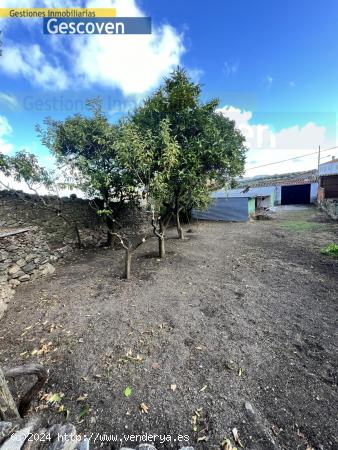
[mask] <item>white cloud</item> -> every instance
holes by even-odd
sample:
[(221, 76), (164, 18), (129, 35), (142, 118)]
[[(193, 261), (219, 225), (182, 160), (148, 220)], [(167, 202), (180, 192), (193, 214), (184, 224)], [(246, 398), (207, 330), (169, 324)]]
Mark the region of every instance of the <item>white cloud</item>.
[[(158, 85), (164, 76), (180, 63), (181, 57), (184, 52), (183, 36), (167, 23), (157, 27), (153, 25), (153, 33), (149, 35), (117, 35), (113, 36), (101, 35), (66, 37), (57, 36), (58, 40), (50, 38), (49, 44), (46, 38), (43, 43), (51, 48), (58, 47), (58, 51), (62, 53), (58, 61), (55, 51), (44, 50), (38, 45), (25, 45), (7, 44), (2, 59), (1, 70), (11, 75), (21, 75), (33, 83), (48, 89), (64, 89), (70, 86), (87, 86), (99, 84), (103, 86), (121, 89), (124, 95), (137, 95), (144, 94)], [(86, 0), (86, 7), (115, 7), (119, 17), (138, 17), (146, 15), (137, 5), (136, 0)], [(65, 7), (70, 6), (75, 7), (84, 6), (80, 0), (76, 0), (72, 2), (48, 1), (26, 0), (22, 6), (29, 7)], [(6, 7), (14, 6), (12, 0), (3, 0)], [(69, 68), (67, 72), (63, 69), (65, 61), (69, 63)], [(27, 20), (21, 22), (23, 26), (29, 27)]]
[(239, 61), (233, 62), (226, 61), (224, 64), (223, 69), (224, 74), (228, 77), (229, 77), (236, 74), (239, 68)]
[(12, 132), (12, 128), (9, 123), (6, 117), (0, 115), (0, 153), (6, 154), (9, 153), (13, 150), (13, 145), (7, 142), (7, 138)]
[(12, 110), (15, 110), (19, 108), (19, 103), (15, 96), (10, 94), (7, 94), (3, 92), (0, 92), (0, 104), (2, 104), (6, 106)]
[[(297, 125), (276, 131), (269, 125), (265, 124), (252, 124), (253, 112), (242, 110), (233, 106), (226, 106), (218, 110), (218, 111), (230, 119), (235, 121), (237, 128), (241, 130), (246, 139), (248, 149), (247, 158), (247, 169), (246, 176), (252, 176), (262, 174), (269, 174), (282, 173), (315, 169), (317, 164), (317, 155), (300, 158), (293, 160), (255, 169), (254, 167), (276, 162), (314, 152), (318, 150), (318, 145), (322, 145), (324, 148), (336, 145), (336, 143), (329, 139), (327, 129), (323, 126), (319, 126), (313, 122), (309, 122), (302, 126)], [(323, 157), (328, 156), (324, 154)]]
[(50, 64), (38, 44), (30, 45), (28, 46), (15, 44), (14, 43), (8, 45), (1, 58), (1, 70), (9, 75), (16, 76), (20, 75), (29, 80), (34, 84), (44, 88), (61, 89), (65, 89), (68, 85), (69, 81), (65, 72), (60, 66)]

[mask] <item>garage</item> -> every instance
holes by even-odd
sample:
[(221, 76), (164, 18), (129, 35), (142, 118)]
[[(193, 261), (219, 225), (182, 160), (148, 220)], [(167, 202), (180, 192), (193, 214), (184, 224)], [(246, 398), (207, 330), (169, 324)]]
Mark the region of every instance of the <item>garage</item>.
[(310, 204), (311, 184), (303, 184), (299, 185), (290, 185), (281, 187), (281, 204), (284, 205), (306, 204)]

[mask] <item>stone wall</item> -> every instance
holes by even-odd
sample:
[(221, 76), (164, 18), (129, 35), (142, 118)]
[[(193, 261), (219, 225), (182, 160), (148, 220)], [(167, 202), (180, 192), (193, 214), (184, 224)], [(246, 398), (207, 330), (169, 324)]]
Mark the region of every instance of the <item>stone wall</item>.
[(333, 219), (338, 220), (338, 199), (323, 199), (318, 203), (321, 210), (323, 210), (327, 215)]
[[(86, 236), (86, 230), (93, 230), (99, 228), (101, 224), (101, 220), (94, 209), (90, 205), (88, 200), (80, 199), (75, 196), (60, 198), (50, 196), (40, 197), (18, 191), (0, 191), (0, 227), (10, 227), (33, 226), (38, 225), (42, 230), (48, 242), (60, 244), (69, 244), (76, 241), (76, 235), (74, 225), (75, 222), (81, 231), (83, 229)], [(59, 215), (56, 211), (60, 211)]]
[(15, 288), (21, 284), (34, 279), (53, 273), (55, 269), (52, 263), (57, 260), (59, 256), (58, 252), (53, 253), (42, 234), (37, 227), (0, 232), (0, 318), (7, 307), (7, 304), (14, 293)]

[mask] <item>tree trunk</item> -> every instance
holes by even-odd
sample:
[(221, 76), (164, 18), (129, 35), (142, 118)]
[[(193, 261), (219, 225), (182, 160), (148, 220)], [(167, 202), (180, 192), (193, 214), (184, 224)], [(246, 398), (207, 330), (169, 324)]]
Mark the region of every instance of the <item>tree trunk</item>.
[(78, 247), (81, 248), (82, 248), (82, 242), (81, 237), (77, 223), (76, 222), (74, 226), (78, 242)]
[(111, 218), (110, 217), (106, 217), (106, 222), (108, 230), (107, 233), (107, 238), (106, 245), (107, 247), (111, 247), (112, 245), (112, 234), (111, 234), (113, 231), (113, 223)]
[(160, 235), (159, 240), (159, 258), (164, 258), (165, 256), (165, 235), (164, 237), (165, 232), (162, 218), (160, 218), (159, 221), (159, 231)]
[(176, 211), (176, 225), (179, 237), (179, 239), (184, 239), (184, 234), (183, 230), (181, 226), (180, 219), (180, 212), (178, 208)]
[(1, 368), (0, 369), (0, 420), (7, 421), (11, 419), (15, 419), (20, 417), (19, 413), (13, 398), (9, 390), (8, 386)]
[(165, 240), (163, 235), (160, 237), (158, 237), (159, 247), (159, 258), (164, 258), (165, 256)]
[(131, 265), (131, 261), (132, 253), (130, 249), (126, 249), (125, 252), (125, 267), (124, 278), (128, 280), (130, 279)]
[(30, 376), (34, 375), (37, 377), (37, 381), (35, 383), (21, 398), (19, 404), (18, 411), (21, 417), (22, 417), (26, 414), (30, 407), (32, 400), (36, 397), (47, 381), (48, 377), (48, 372), (42, 365), (38, 364), (29, 364), (10, 369), (5, 372), (5, 378), (16, 378), (22, 376)]

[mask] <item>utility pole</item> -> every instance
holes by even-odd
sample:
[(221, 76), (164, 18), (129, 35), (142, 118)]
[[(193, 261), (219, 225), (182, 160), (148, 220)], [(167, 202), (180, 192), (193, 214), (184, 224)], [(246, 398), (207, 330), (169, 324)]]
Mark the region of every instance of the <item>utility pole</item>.
[(318, 182), (319, 180), (319, 175), (320, 163), (321, 151), (321, 147), (319, 144), (318, 151), (318, 174), (317, 172)]

